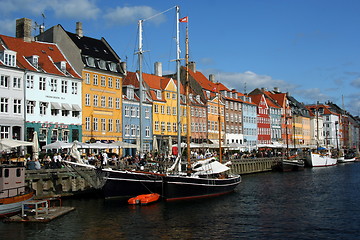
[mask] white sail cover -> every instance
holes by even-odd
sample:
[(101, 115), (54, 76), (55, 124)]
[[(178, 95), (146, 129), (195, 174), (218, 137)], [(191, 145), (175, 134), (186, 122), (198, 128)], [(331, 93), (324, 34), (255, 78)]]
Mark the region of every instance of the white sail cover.
[(192, 164), (192, 169), (198, 173), (199, 175), (202, 174), (216, 174), (224, 172), (230, 170), (230, 168), (216, 160), (212, 157), (213, 158), (205, 159), (207, 160), (198, 161)]

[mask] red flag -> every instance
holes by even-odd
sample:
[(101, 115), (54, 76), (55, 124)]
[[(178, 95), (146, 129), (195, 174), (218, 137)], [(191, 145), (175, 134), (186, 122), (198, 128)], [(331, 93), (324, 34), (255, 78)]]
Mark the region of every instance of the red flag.
[(188, 20), (188, 16), (187, 16), (185, 17), (184, 17), (180, 19), (179, 18), (179, 22), (186, 22), (187, 24)]

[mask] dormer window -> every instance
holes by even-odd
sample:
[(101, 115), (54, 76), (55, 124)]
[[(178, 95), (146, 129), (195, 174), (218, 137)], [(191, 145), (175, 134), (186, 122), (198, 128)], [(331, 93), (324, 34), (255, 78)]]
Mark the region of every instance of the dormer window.
[(9, 50), (5, 50), (1, 52), (0, 53), (0, 60), (5, 64), (3, 65), (14, 67), (16, 67), (16, 52)]
[(39, 56), (35, 55), (32, 56), (28, 57), (27, 56), (27, 60), (32, 64), (34, 68), (38, 69), (38, 60)]
[(112, 62), (110, 62), (108, 63), (109, 69), (110, 71), (115, 72), (116, 72), (116, 63)]
[(61, 71), (65, 73), (66, 71), (66, 61), (62, 61), (55, 63), (55, 64)]
[(156, 90), (156, 93), (157, 99), (162, 99), (161, 92), (160, 90)]
[(128, 87), (127, 90), (127, 98), (131, 100), (135, 99), (134, 98), (134, 89), (130, 87)]
[(90, 57), (86, 57), (86, 64), (91, 67), (95, 67), (95, 62), (94, 58)]
[(200, 95), (197, 95), (196, 98), (197, 101), (200, 102)]
[(98, 65), (100, 69), (106, 70), (106, 62), (103, 60), (98, 60)]
[(206, 91), (207, 98), (210, 98), (210, 91)]

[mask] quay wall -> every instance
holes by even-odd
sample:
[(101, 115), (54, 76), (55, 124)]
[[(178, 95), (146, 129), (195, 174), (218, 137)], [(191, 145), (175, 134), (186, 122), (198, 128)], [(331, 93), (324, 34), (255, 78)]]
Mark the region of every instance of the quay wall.
[[(55, 169), (26, 170), (26, 181), (27, 185), (36, 191), (36, 197), (41, 198), (57, 196), (72, 196), (84, 193), (96, 191), (100, 188), (101, 184), (99, 179), (96, 176), (96, 172), (92, 169), (83, 168), (79, 169), (75, 169), (68, 167)], [(242, 159), (231, 159), (230, 173), (235, 174), (247, 174), (264, 172), (273, 170), (272, 168), (281, 158), (246, 158)]]

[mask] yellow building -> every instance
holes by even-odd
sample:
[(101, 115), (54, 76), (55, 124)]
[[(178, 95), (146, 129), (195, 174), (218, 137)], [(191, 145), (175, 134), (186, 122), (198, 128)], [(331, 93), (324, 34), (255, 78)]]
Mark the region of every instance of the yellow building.
[(83, 69), (83, 77), (84, 81), (82, 85), (83, 101), (83, 142), (89, 141), (92, 142), (101, 140), (106, 141), (113, 140), (115, 141), (122, 140), (122, 131), (121, 127), (122, 119), (122, 77), (116, 74), (94, 71), (90, 69)]
[[(154, 140), (158, 141), (160, 152), (167, 152), (171, 150), (170, 145), (177, 143), (178, 127), (177, 114), (177, 83), (175, 79), (155, 75), (147, 74), (143, 73), (143, 79), (148, 87), (151, 97), (153, 101), (153, 135), (155, 136)], [(183, 143), (186, 135), (186, 119), (185, 102), (181, 98), (181, 125), (182, 127), (181, 136), (183, 136), (182, 141)], [(181, 85), (181, 93), (184, 93), (183, 87)], [(182, 94), (183, 98), (185, 96)]]

